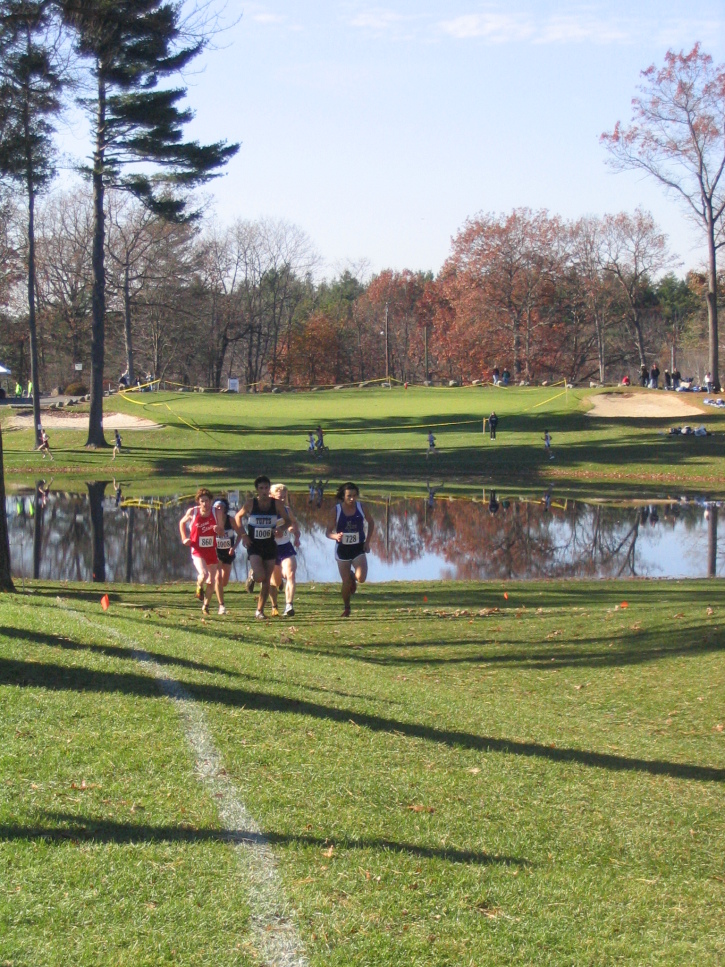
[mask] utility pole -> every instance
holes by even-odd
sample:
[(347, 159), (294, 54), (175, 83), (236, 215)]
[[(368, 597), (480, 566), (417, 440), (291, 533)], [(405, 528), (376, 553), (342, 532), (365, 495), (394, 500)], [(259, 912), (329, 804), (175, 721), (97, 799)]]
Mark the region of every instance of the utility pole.
[(424, 327), (424, 364), (425, 380), (429, 381), (428, 350), (428, 324), (426, 323)]

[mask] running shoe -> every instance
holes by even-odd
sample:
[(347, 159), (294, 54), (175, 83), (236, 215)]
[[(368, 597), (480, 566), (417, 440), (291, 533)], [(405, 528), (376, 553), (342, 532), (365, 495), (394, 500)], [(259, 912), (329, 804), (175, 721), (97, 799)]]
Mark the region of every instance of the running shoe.
[(195, 596), (197, 600), (202, 600), (203, 596), (203, 585), (198, 583), (197, 583), (196, 587)]
[(294, 608), (292, 604), (288, 604), (285, 609), (284, 613), (284, 617), (289, 617), (294, 616), (295, 612)]
[(253, 593), (254, 589), (255, 582), (254, 577), (252, 573), (250, 573), (247, 578), (245, 583), (245, 587), (248, 593)]
[(349, 605), (344, 608), (344, 609), (341, 615), (341, 617), (345, 618), (350, 617), (351, 611), (351, 610)]
[(224, 605), (222, 603), (220, 606), (219, 604), (218, 614), (220, 615), (224, 615), (228, 612), (227, 611)]
[(205, 615), (209, 616), (209, 608), (207, 604), (205, 603), (202, 607), (202, 614)]
[(271, 612), (271, 616), (274, 617), (279, 617), (279, 612), (276, 606), (272, 606)]
[(263, 611), (261, 611), (257, 610), (255, 614), (255, 618), (259, 620), (266, 620), (266, 616)]

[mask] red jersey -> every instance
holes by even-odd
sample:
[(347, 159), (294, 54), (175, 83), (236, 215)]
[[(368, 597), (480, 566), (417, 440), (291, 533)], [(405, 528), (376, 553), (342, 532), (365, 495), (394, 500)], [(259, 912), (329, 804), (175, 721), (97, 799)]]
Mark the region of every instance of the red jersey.
[(212, 512), (203, 518), (196, 508), (191, 524), (190, 535), (190, 544), (193, 556), (201, 557), (207, 564), (217, 564), (217, 557), (215, 531), (216, 525), (216, 520)]

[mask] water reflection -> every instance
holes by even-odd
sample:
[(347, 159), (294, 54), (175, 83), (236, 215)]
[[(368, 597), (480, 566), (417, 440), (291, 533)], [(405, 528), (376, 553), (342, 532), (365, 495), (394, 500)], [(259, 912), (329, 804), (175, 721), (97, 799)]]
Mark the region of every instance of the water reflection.
[[(442, 494), (429, 493), (425, 498), (367, 500), (377, 524), (371, 547), (370, 580), (472, 580), (589, 577), (715, 577), (722, 565), (718, 555), (718, 505), (704, 501), (661, 503), (626, 507), (557, 500), (555, 495), (545, 494), (537, 501), (509, 500), (489, 491), (476, 500), (441, 500)], [(178, 520), (192, 501), (151, 498), (128, 501), (106, 482), (89, 483), (85, 494), (51, 492), (40, 482), (33, 491), (6, 498), (13, 575), (17, 578), (156, 584), (193, 578), (188, 549), (179, 542)], [(332, 543), (324, 536), (335, 504), (332, 496), (297, 494), (293, 504), (303, 532), (297, 579), (301, 581), (337, 581)], [(240, 551), (231, 579), (242, 582), (246, 576), (246, 554)]]

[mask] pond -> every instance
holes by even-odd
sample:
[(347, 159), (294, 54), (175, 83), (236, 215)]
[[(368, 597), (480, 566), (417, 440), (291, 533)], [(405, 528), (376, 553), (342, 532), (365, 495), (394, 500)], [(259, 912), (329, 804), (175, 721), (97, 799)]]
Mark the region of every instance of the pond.
[[(419, 498), (371, 497), (365, 502), (376, 521), (369, 560), (370, 582), (635, 577), (716, 577), (723, 569), (718, 543), (718, 504), (701, 499), (627, 506), (559, 500), (549, 493), (537, 501), (493, 499), (488, 492), (475, 499), (447, 499), (443, 493)], [(18, 579), (35, 577), (49, 580), (130, 582), (148, 584), (193, 580), (189, 551), (179, 541), (178, 520), (192, 502), (191, 498), (149, 498), (117, 501), (110, 483), (89, 483), (86, 493), (27, 491), (6, 498), (13, 576)], [(303, 533), (298, 562), (298, 581), (325, 582), (338, 580), (332, 544), (324, 535), (335, 504), (332, 495), (310, 501), (307, 494), (297, 494), (291, 499)], [(231, 580), (245, 581), (246, 553), (240, 549)]]

